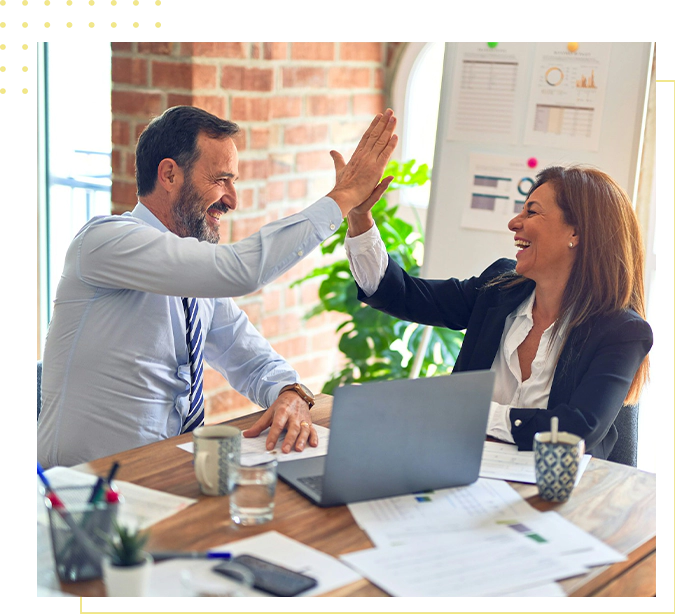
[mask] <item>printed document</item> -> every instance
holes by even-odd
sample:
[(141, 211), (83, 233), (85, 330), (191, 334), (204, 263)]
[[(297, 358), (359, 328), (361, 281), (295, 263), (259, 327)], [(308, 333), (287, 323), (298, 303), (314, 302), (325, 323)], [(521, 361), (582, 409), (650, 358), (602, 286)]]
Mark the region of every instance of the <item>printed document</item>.
[(465, 486), (348, 504), (348, 508), (358, 525), (365, 531), (376, 546), (388, 546), (405, 542), (412, 538), (440, 532), (465, 531), (487, 526), (493, 526), (505, 522), (525, 522), (540, 513), (533, 508), (510, 486), (503, 481), (478, 479), (475, 483)]
[[(318, 425), (314, 424), (316, 430), (319, 437), (319, 445), (315, 448), (307, 445), (305, 449), (301, 452), (293, 450), (286, 454), (281, 452), (281, 448), (286, 432), (282, 433), (274, 449), (278, 451), (277, 458), (279, 462), (322, 456), (327, 454), (329, 435), (329, 429)], [(250, 438), (241, 437), (241, 453), (242, 457), (249, 455), (252, 462), (254, 462), (255, 456), (267, 452), (266, 447), (266, 439), (269, 429), (261, 433), (258, 437)], [(193, 441), (176, 446), (194, 455), (194, 446)]]
[(494, 526), (485, 531), (454, 532), (429, 536), (398, 546), (383, 547), (342, 555), (341, 559), (391, 595), (409, 597), (439, 597), (446, 596), (461, 597), (494, 596), (586, 573), (585, 567), (560, 557), (540, 552), (534, 543), (529, 542), (507, 527)]
[[(214, 548), (210, 550), (230, 552), (233, 557), (242, 554), (252, 555), (315, 578), (319, 582), (315, 587), (299, 595), (310, 597), (325, 593), (360, 580), (361, 575), (337, 559), (288, 537), (275, 531), (269, 531)], [(181, 578), (189, 574), (189, 583), (205, 592), (218, 595), (220, 586), (225, 582), (222, 576), (211, 570), (217, 562), (201, 560), (175, 560), (156, 564), (153, 569), (150, 590), (151, 596), (179, 596), (189, 590), (191, 586), (181, 586)], [(269, 595), (256, 590), (243, 591), (246, 596), (264, 597)], [(266, 606), (261, 609), (267, 610)]]
[[(488, 478), (518, 482), (536, 484), (534, 457), (534, 451), (518, 451), (517, 446), (506, 443), (486, 441), (484, 445), (481, 466), (479, 474), (482, 478)], [(590, 454), (585, 454), (580, 462), (575, 485), (578, 484), (591, 458)]]

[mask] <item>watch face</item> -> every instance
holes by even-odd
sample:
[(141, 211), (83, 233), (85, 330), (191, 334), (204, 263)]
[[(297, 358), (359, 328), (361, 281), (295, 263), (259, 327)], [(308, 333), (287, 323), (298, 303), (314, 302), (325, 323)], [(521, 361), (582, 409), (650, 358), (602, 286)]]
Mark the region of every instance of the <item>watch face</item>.
[(303, 384), (302, 383), (298, 383), (298, 385), (306, 395), (313, 399), (314, 397), (313, 393)]

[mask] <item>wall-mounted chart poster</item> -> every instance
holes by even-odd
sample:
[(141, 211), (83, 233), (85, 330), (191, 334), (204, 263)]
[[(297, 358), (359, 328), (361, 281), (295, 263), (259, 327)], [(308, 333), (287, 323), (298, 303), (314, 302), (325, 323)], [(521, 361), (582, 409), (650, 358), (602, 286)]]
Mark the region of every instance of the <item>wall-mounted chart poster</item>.
[(597, 151), (599, 147), (600, 133), (608, 74), (611, 43), (539, 43), (536, 47), (524, 139), (524, 144), (590, 151)]
[(518, 141), (520, 105), (527, 91), (526, 74), (528, 50), (528, 43), (457, 43), (454, 62), (447, 138), (451, 140), (499, 144), (514, 144)]
[(537, 173), (551, 162), (544, 163), (540, 160), (531, 166), (526, 157), (491, 155), (470, 153), (470, 162), (468, 199), (465, 203), (461, 223), (461, 227), (509, 233), (508, 223), (513, 217), (522, 211), (528, 193), (534, 183)]

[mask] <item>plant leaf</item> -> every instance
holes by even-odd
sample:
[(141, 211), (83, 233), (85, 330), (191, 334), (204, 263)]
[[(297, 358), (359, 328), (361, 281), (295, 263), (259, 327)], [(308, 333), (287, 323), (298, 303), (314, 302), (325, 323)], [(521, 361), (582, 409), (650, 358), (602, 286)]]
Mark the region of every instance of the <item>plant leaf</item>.
[[(351, 275), (348, 261), (343, 258), (324, 266), (318, 267), (291, 285), (296, 286), (311, 279), (321, 279), (318, 292), (319, 304), (308, 311), (306, 319), (331, 311), (345, 314), (350, 317), (338, 325), (336, 331), (342, 333), (338, 347), (344, 356), (344, 366), (325, 383), (322, 392), (330, 395), (338, 385), (409, 377), (413, 357), (419, 352), (424, 327), (403, 321), (366, 306), (358, 301), (356, 286)], [(398, 216), (398, 205), (388, 205), (388, 195), (399, 188), (423, 185), (431, 179), (431, 168), (426, 164), (417, 164), (416, 160), (401, 161), (391, 160), (386, 167), (383, 176), (393, 175), (394, 179), (385, 193), (372, 208), (372, 214), (390, 257), (412, 276), (418, 276), (424, 251), (424, 233), (416, 211), (416, 227)], [(433, 328), (421, 362), (420, 375), (424, 377), (446, 373), (452, 370), (464, 337), (463, 332), (440, 328)], [(342, 224), (335, 234), (323, 243), (321, 249), (323, 254), (334, 254), (337, 248), (343, 245), (348, 229), (346, 224)]]

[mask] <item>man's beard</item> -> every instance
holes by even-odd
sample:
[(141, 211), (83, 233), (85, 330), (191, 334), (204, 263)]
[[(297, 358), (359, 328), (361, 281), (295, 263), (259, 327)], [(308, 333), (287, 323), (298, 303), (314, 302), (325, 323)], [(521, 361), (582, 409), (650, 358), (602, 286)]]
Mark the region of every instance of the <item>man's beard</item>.
[(192, 184), (189, 177), (182, 186), (172, 210), (174, 221), (175, 233), (181, 237), (191, 237), (214, 244), (218, 244), (220, 238), (218, 229), (213, 228), (206, 222), (206, 212), (201, 209), (202, 199)]

